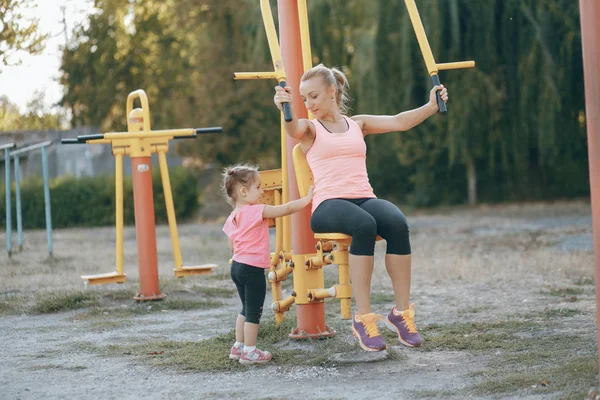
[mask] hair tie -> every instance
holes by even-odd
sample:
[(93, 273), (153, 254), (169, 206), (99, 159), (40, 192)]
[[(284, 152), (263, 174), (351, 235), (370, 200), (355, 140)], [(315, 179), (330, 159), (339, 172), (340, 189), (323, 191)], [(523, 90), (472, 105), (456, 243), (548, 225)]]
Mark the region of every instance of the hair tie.
[(233, 176), (235, 172), (235, 169), (231, 169), (226, 173), (230, 176)]

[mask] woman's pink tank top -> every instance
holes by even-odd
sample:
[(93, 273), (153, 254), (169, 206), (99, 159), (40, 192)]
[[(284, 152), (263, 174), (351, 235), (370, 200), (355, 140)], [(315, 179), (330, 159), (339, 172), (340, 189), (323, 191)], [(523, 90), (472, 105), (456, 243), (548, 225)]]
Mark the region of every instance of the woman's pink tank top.
[(350, 118), (344, 117), (348, 124), (349, 128), (345, 133), (330, 133), (318, 120), (313, 120), (316, 132), (315, 140), (306, 155), (307, 161), (312, 171), (314, 178), (314, 188), (312, 204), (312, 213), (322, 201), (334, 198), (372, 198), (376, 197), (369, 182), (366, 165), (366, 144), (361, 130), (358, 124)]

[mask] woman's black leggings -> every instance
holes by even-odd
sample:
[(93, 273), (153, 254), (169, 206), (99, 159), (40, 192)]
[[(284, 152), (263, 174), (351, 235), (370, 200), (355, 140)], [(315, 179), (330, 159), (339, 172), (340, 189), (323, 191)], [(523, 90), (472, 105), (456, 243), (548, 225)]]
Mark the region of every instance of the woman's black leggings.
[(231, 277), (237, 288), (242, 304), (242, 309), (240, 314), (246, 317), (246, 322), (259, 324), (262, 313), (264, 301), (266, 296), (266, 290), (265, 269), (233, 261), (231, 267)]
[(408, 225), (405, 217), (395, 205), (386, 200), (374, 198), (360, 199), (330, 199), (322, 202), (313, 213), (310, 222), (313, 233), (343, 233), (352, 236), (352, 242), (349, 251), (351, 255), (370, 256), (374, 255), (374, 249), (377, 234), (387, 241), (387, 254), (406, 255), (411, 254)]

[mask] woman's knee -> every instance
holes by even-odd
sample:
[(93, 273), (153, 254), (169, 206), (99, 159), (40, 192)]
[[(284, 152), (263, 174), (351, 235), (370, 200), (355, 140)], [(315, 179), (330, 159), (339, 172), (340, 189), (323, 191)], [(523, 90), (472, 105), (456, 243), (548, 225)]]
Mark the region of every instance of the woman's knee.
[(375, 243), (377, 234), (377, 224), (373, 218), (362, 218), (355, 226), (352, 236), (352, 241), (349, 252), (354, 255), (363, 256), (373, 256), (374, 254)]

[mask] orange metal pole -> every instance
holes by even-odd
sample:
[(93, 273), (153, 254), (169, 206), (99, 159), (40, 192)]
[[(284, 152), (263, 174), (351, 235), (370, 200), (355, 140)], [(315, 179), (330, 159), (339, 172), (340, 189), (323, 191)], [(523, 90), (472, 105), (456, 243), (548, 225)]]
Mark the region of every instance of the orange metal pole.
[[(301, 77), (304, 72), (302, 55), (297, 0), (278, 0), (279, 27), (281, 52), (286, 73), (287, 84), (292, 88), (294, 101), (292, 107), (294, 114), (297, 118), (307, 118), (308, 114), (300, 98), (299, 86)], [(292, 235), (292, 248), (295, 254), (313, 253), (315, 244), (314, 234), (310, 228), (310, 209), (307, 207), (291, 216), (293, 230)], [(293, 166), (292, 153), (294, 147), (299, 141), (287, 137), (287, 157), (290, 200), (294, 200), (299, 198), (295, 174)]]
[[(278, 0), (278, 9), (280, 41), (281, 52), (286, 73), (287, 84), (292, 88), (294, 101), (292, 105), (293, 112), (296, 118), (308, 118), (308, 112), (300, 100), (299, 86), (301, 77), (304, 72), (297, 0)], [(292, 248), (294, 254), (305, 254), (314, 253), (316, 242), (314, 234), (310, 228), (310, 209), (309, 207), (291, 215), (292, 233)], [(311, 304), (296, 304), (297, 322), (297, 332), (304, 332), (307, 337), (319, 336), (321, 332), (326, 332), (324, 302), (318, 302)], [(298, 199), (299, 195), (293, 165), (292, 152), (297, 141), (287, 137), (288, 173), (290, 200)]]
[(136, 233), (140, 287), (140, 292), (133, 298), (136, 300), (158, 300), (167, 297), (159, 290), (158, 267), (155, 222), (152, 180), (151, 157), (131, 157), (133, 185)]
[(600, 353), (600, 28), (598, 24), (600, 17), (600, 2), (596, 0), (580, 0), (580, 10), (585, 88), (588, 149), (590, 180), (590, 190), (592, 210), (593, 237), (597, 312), (597, 327), (598, 347)]

